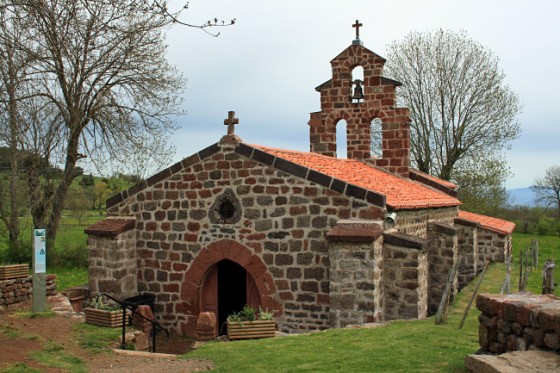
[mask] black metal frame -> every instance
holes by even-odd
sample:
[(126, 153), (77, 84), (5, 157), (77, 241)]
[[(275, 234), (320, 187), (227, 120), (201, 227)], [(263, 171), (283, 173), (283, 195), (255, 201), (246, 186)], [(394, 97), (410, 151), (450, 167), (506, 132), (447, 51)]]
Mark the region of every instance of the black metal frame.
[(126, 345), (125, 338), (126, 331), (126, 327), (127, 309), (131, 311), (133, 316), (135, 314), (148, 321), (152, 324), (152, 353), (156, 353), (156, 338), (157, 328), (165, 332), (168, 339), (170, 335), (168, 330), (164, 328), (156, 321), (152, 320), (137, 312), (136, 311), (137, 307), (143, 303), (135, 302), (127, 302), (127, 300), (121, 300), (117, 299), (110, 295), (106, 293), (100, 293), (100, 295), (105, 296), (122, 306), (123, 310), (122, 327), (122, 334), (121, 349), (125, 349)]

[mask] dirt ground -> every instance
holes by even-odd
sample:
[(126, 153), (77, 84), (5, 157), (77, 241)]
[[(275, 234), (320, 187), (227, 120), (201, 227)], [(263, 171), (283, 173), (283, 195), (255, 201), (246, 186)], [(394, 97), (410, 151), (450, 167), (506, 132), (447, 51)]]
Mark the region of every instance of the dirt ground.
[[(56, 317), (27, 319), (17, 315), (18, 312), (31, 310), (31, 301), (19, 304), (12, 305), (0, 311), (0, 372), (18, 362), (24, 363), (29, 367), (37, 368), (44, 372), (66, 372), (67, 370), (43, 366), (31, 357), (32, 352), (43, 349), (43, 343), (51, 341), (62, 346), (66, 354), (79, 358), (86, 364), (89, 372), (153, 372), (162, 371), (167, 373), (178, 372), (196, 372), (212, 370), (212, 362), (200, 360), (179, 360), (172, 356), (160, 357), (145, 357), (122, 355), (111, 352), (93, 353), (79, 346), (79, 342), (72, 331), (72, 327), (74, 323), (84, 322), (83, 318), (72, 316), (72, 312), (60, 312)], [(178, 353), (184, 352), (188, 347), (183, 339), (173, 337), (169, 342), (164, 339), (158, 339), (158, 352)], [(60, 309), (60, 301), (63, 295), (56, 297), (49, 297), (49, 305), (52, 310)], [(120, 341), (115, 341), (116, 347)]]

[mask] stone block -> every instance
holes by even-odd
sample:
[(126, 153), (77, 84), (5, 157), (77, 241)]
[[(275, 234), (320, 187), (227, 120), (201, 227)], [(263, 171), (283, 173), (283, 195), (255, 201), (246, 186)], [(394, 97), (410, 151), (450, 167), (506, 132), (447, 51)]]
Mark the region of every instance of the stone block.
[(560, 350), (560, 337), (557, 333), (553, 332), (549, 332), (544, 334), (544, 344), (549, 348), (554, 351), (556, 351)]
[(216, 317), (215, 313), (211, 312), (201, 312), (197, 320), (197, 324), (196, 328), (197, 332), (197, 340), (202, 341), (210, 340), (216, 337)]
[(537, 318), (538, 324), (543, 328), (549, 330), (557, 330), (560, 334), (560, 301), (557, 308), (544, 308), (544, 307), (540, 309)]

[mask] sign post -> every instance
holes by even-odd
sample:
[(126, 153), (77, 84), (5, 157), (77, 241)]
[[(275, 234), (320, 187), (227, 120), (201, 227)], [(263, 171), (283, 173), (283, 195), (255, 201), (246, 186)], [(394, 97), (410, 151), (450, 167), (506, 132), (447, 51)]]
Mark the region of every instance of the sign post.
[(32, 312), (46, 312), (46, 229), (34, 229), (33, 234), (33, 293)]

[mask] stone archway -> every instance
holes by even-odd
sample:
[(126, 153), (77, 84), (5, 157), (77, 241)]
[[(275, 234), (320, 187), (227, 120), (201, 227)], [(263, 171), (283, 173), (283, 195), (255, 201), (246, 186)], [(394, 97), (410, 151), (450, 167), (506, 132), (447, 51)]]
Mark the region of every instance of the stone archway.
[(281, 303), (275, 298), (276, 290), (272, 276), (268, 272), (266, 267), (260, 258), (243, 245), (231, 240), (221, 240), (211, 244), (201, 251), (191, 264), (185, 275), (181, 288), (181, 300), (182, 306), (178, 309), (187, 320), (180, 325), (183, 334), (192, 337), (196, 337), (196, 322), (201, 309), (204, 285), (208, 275), (218, 262), (225, 260), (231, 261), (244, 268), (247, 273), (254, 281), (254, 285), (257, 289), (260, 297), (260, 303), (263, 309), (275, 310), (278, 316), (282, 311)]

